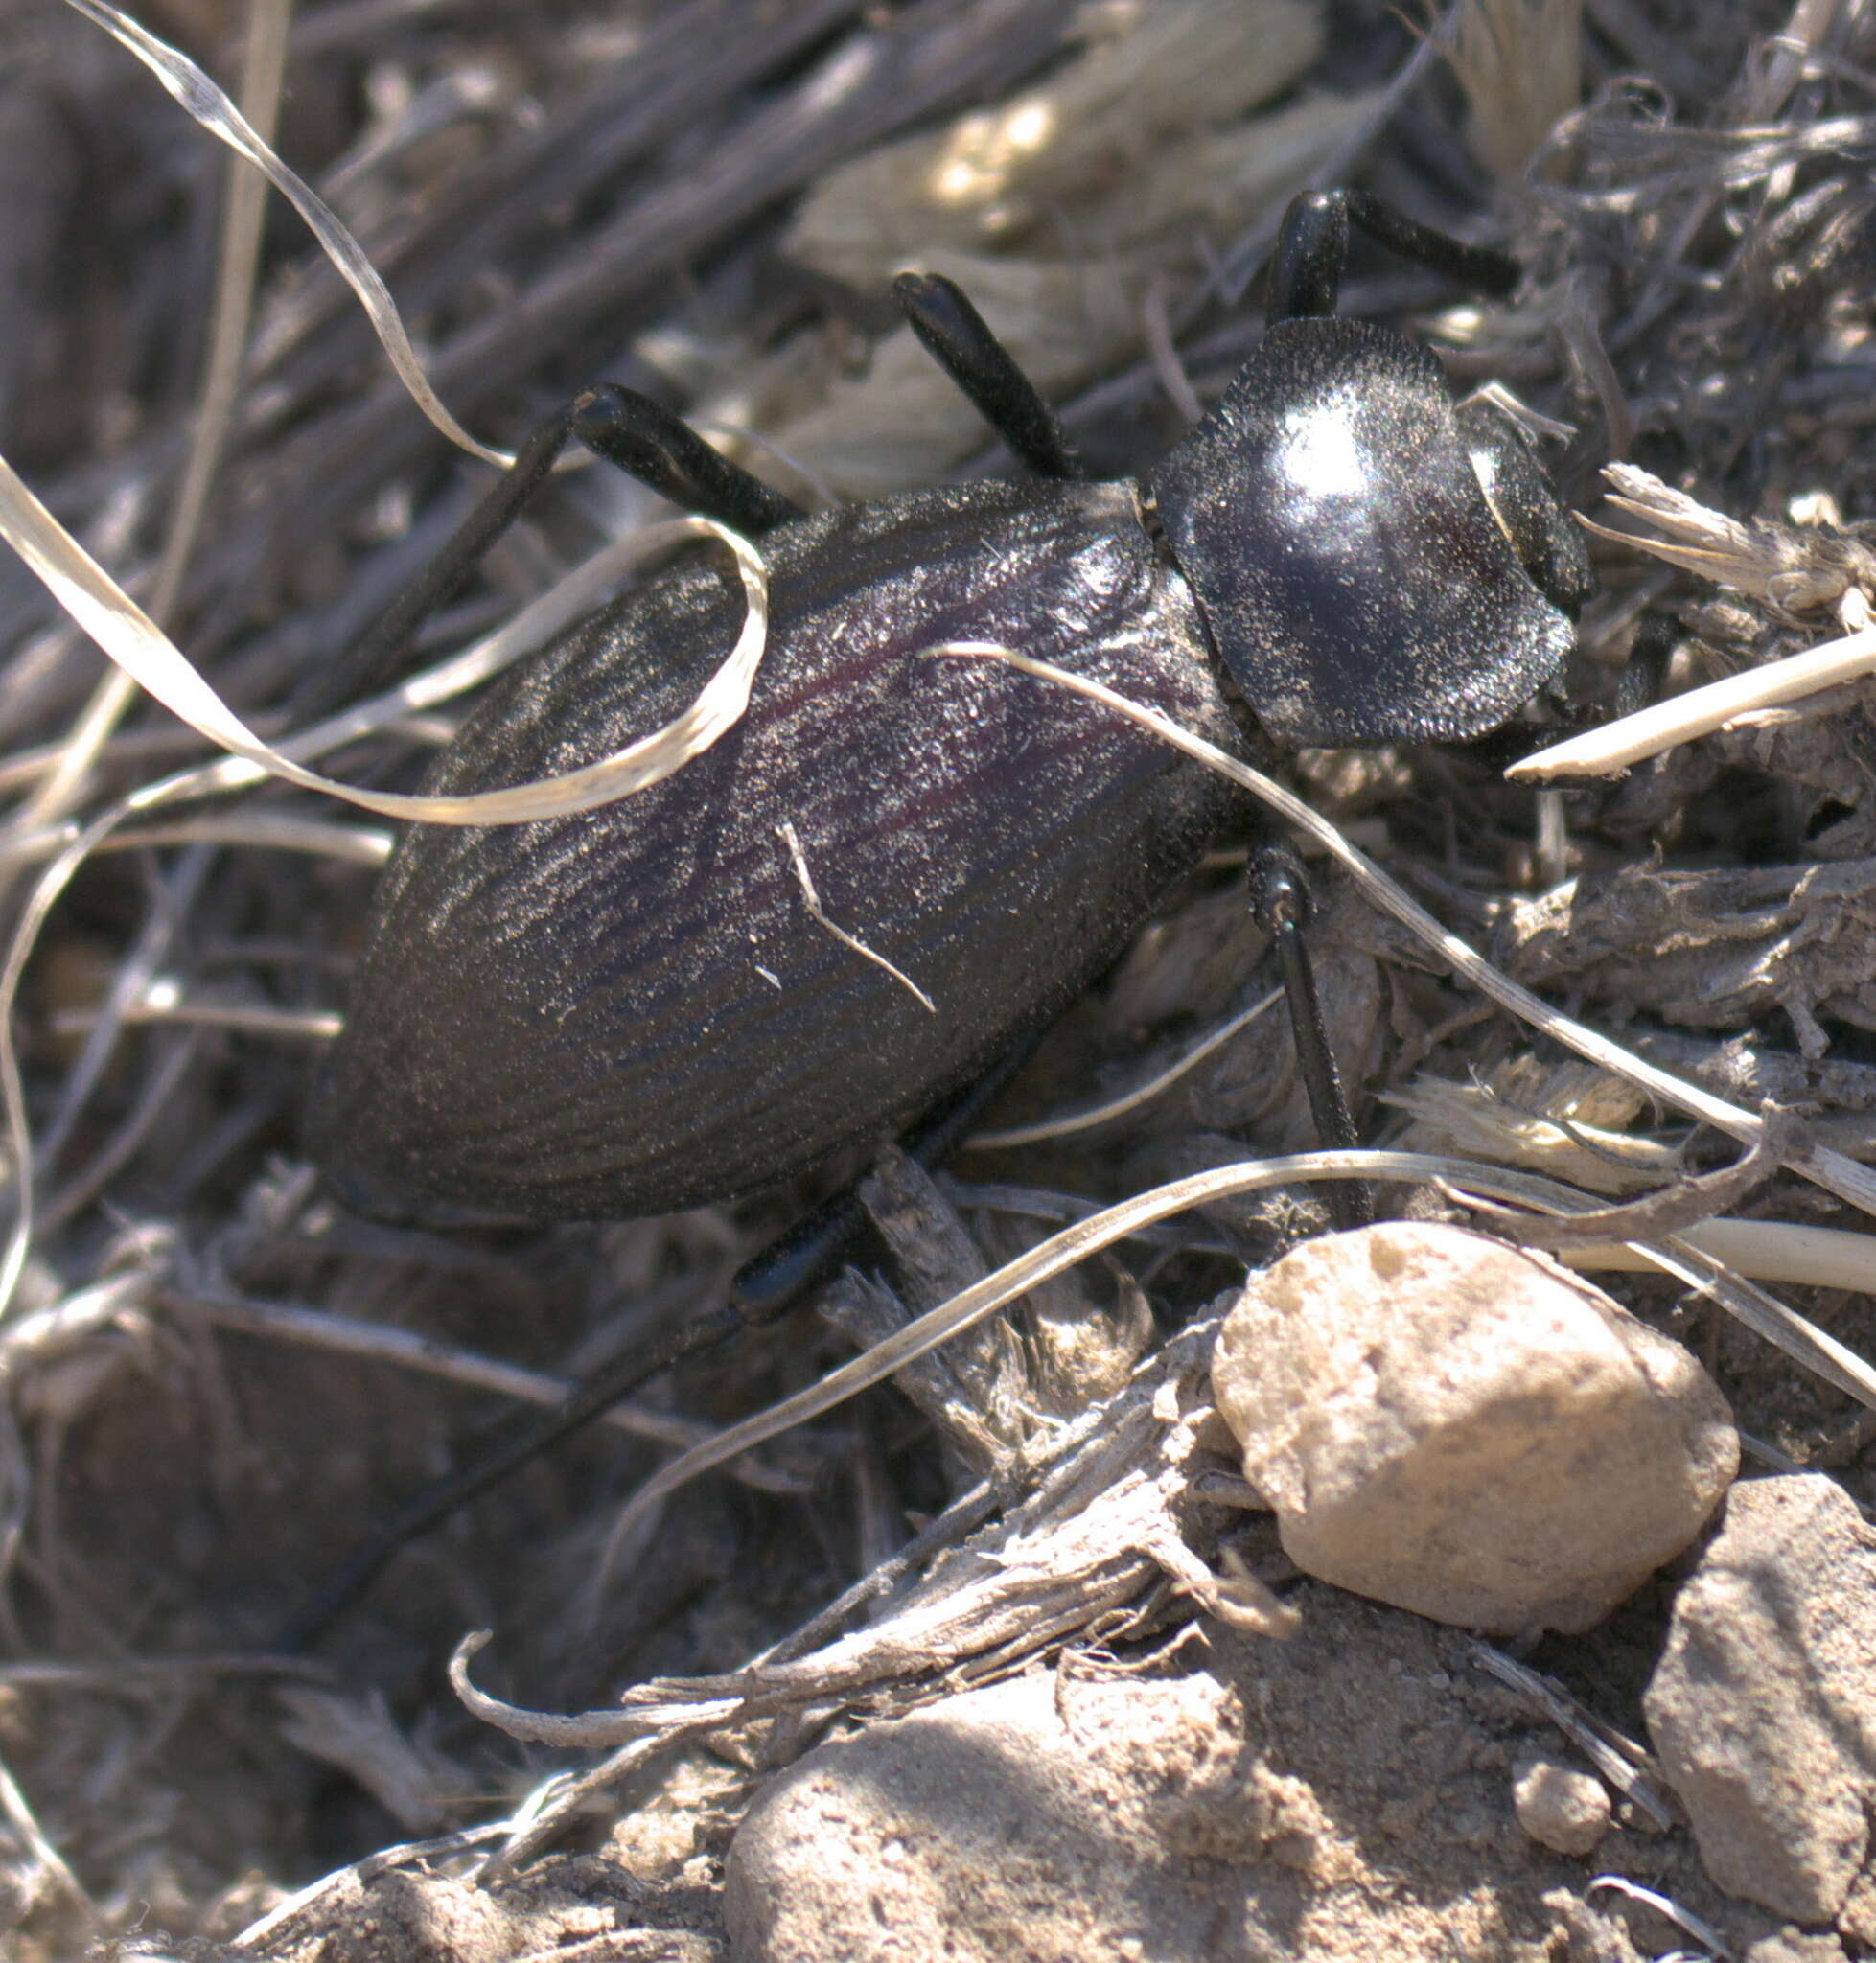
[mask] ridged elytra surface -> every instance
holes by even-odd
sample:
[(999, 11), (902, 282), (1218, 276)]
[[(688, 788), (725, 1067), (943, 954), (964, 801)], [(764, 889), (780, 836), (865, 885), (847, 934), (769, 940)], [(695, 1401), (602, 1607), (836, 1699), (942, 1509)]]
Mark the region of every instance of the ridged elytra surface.
[[(1131, 486), (979, 483), (816, 517), (768, 533), (772, 635), (746, 718), (710, 751), (649, 792), (582, 817), (501, 829), (413, 828), (382, 882), (347, 1019), (313, 1117), (313, 1147), (343, 1194), (368, 1211), (414, 1215), (463, 1205), (544, 1218), (637, 1216), (734, 1197), (785, 1180), (843, 1146), (884, 1136), (965, 1081), (1072, 999), (1243, 805), (1224, 782), (1110, 712), (999, 662), (921, 656), (944, 638), (998, 641), (1104, 681), (1227, 748), (1240, 747), (1187, 589), (1143, 531)], [(582, 624), (498, 682), (425, 780), (434, 793), (490, 788), (587, 764), (678, 713), (728, 650), (742, 619), (740, 586), (706, 563), (666, 576)], [(814, 920), (777, 826), (793, 823), (827, 915), (916, 981), (936, 1011)]]

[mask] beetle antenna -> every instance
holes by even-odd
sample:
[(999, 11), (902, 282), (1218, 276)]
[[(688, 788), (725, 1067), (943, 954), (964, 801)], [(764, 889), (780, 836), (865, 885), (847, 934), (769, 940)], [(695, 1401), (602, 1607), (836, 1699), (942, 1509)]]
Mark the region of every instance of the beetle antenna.
[[(1253, 859), (1250, 874), (1252, 912), (1258, 924), (1271, 938), (1278, 954), (1292, 1022), (1298, 1063), (1321, 1143), (1329, 1150), (1355, 1150), (1359, 1140), (1327, 1032), (1304, 931), (1312, 911), (1308, 883), (1296, 855), (1285, 846), (1263, 847)], [(1329, 1189), (1329, 1205), (1338, 1226), (1346, 1230), (1374, 1224), (1373, 1197), (1365, 1183), (1335, 1181)]]

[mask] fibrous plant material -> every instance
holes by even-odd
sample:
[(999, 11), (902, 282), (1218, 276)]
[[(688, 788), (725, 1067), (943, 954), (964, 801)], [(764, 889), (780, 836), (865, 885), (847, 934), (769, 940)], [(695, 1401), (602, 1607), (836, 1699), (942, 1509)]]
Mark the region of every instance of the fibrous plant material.
[[(1459, 0), (1445, 27), (1447, 57), (1464, 90), (1469, 109), (1468, 137), (1474, 153), (1498, 183), (1509, 191), (1521, 186), (1534, 161), (1556, 141), (1558, 127), (1581, 104), (1582, 0)], [(1563, 175), (1567, 156), (1554, 150), (1541, 167), (1543, 175)]]

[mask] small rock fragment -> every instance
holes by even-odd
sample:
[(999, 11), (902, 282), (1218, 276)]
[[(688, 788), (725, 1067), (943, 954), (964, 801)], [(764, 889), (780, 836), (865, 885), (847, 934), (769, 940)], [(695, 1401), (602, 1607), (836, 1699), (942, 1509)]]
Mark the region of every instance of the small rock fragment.
[(1811, 1474), (1749, 1481), (1729, 1494), (1723, 1526), (1676, 1601), (1666, 1649), (1644, 1697), (1645, 1718), (1665, 1776), (1685, 1805), (1705, 1867), (1715, 1883), (1801, 1924), (1829, 1923), (1843, 1905), (1868, 1847), (1867, 1811), (1876, 1801), (1876, 1537), (1845, 1492), (1827, 1477)]
[(1242, 1448), (1245, 1476), (1276, 1511), (1284, 1549), (1307, 1573), (1441, 1621), (1504, 1633), (1587, 1629), (1693, 1538), (1736, 1472), (1739, 1444), (1723, 1397), (1688, 1352), (1559, 1264), (1461, 1228), (1398, 1221), (1309, 1241), (1251, 1281), (1221, 1332), (1214, 1366), (1214, 1396)]
[(1596, 1776), (1552, 1757), (1535, 1757), (1520, 1764), (1514, 1781), (1514, 1806), (1520, 1825), (1533, 1840), (1560, 1854), (1582, 1857), (1595, 1850), (1610, 1824), (1613, 1807), (1607, 1790)]
[(1552, 1949), (1563, 1946), (1559, 1963), (1645, 1963), (1623, 1921), (1596, 1907), (1569, 1890), (1552, 1890), (1542, 1898), (1554, 1916)]

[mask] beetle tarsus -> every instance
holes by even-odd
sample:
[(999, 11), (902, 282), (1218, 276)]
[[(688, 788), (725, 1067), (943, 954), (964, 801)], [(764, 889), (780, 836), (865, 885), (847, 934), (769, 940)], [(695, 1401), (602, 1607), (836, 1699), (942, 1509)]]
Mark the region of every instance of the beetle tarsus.
[[(1271, 937), (1279, 958), (1293, 1030), (1298, 1063), (1322, 1145), (1328, 1150), (1354, 1150), (1360, 1141), (1328, 1035), (1304, 931), (1310, 915), (1309, 890), (1299, 862), (1288, 848), (1276, 846), (1262, 849), (1253, 860), (1250, 876), (1252, 912), (1260, 927)], [(1328, 1203), (1339, 1228), (1350, 1229), (1373, 1224), (1375, 1214), (1372, 1195), (1364, 1183), (1337, 1180), (1329, 1185)]]
[(1053, 410), (960, 287), (943, 275), (906, 273), (894, 280), (892, 293), (918, 340), (1019, 459), (1041, 476), (1075, 480), (1086, 474)]

